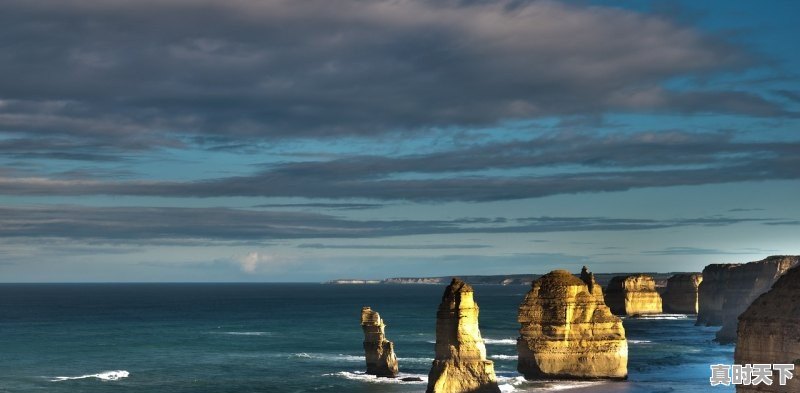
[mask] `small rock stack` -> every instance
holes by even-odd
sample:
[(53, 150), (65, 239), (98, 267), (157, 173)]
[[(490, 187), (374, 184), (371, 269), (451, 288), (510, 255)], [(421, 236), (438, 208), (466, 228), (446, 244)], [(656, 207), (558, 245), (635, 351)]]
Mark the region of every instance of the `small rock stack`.
[(520, 336), (517, 343), (518, 355), (518, 371), (528, 379), (591, 379), (595, 378), (626, 379), (627, 373), (628, 347), (621, 319), (613, 315), (604, 302), (601, 287), (594, 280), (594, 276), (584, 267), (580, 279), (565, 270), (555, 270), (535, 281), (519, 308)]
[(630, 316), (648, 314), (658, 314), (662, 312), (662, 300), (655, 286), (655, 280), (650, 276), (642, 274), (634, 274), (636, 275), (619, 276), (612, 278), (608, 285), (606, 292), (605, 301), (613, 313), (619, 315), (626, 315)]
[(385, 339), (385, 325), (378, 313), (374, 311), (369, 307), (363, 307), (361, 317), (361, 325), (364, 332), (364, 340), (363, 345), (365, 352), (367, 370), (367, 374), (375, 375), (379, 377), (395, 378), (398, 374), (398, 363), (394, 350), (393, 343)]
[(473, 298), (474, 291), (472, 287), (455, 277), (445, 290), (437, 314), (435, 356), (430, 372), (426, 393), (500, 393), (496, 380), (493, 362), (487, 360), (485, 345), (481, 336), (478, 323), (479, 309)]
[(663, 308), (665, 312), (687, 314), (698, 314), (698, 289), (703, 279), (702, 274), (697, 274), (678, 274), (674, 275), (668, 279), (666, 290), (662, 297), (663, 301)]

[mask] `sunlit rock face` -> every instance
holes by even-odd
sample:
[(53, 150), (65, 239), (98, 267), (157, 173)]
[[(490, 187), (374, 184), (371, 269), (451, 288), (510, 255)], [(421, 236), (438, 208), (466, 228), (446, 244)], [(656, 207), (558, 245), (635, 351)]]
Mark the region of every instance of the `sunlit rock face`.
[(664, 311), (670, 313), (693, 314), (697, 314), (698, 310), (698, 288), (703, 279), (702, 274), (677, 274), (668, 279), (666, 290), (662, 297)]
[(769, 290), (774, 283), (786, 272), (800, 262), (800, 256), (771, 256), (761, 261), (742, 264), (714, 264), (706, 266), (703, 272), (704, 279), (699, 288), (699, 305), (698, 324), (704, 324), (708, 326), (722, 326), (716, 337), (720, 343), (730, 343), (736, 341), (736, 328), (739, 315), (759, 296)]
[(800, 392), (800, 266), (796, 266), (779, 278), (770, 291), (758, 297), (741, 315), (738, 320), (738, 332), (734, 360), (736, 364), (795, 364), (794, 377), (784, 386), (779, 386), (778, 373), (773, 373), (773, 385), (737, 386), (737, 392), (779, 392), (783, 393)]
[(367, 369), (366, 373), (382, 377), (395, 378), (398, 373), (398, 364), (393, 345), (391, 341), (386, 340), (385, 333), (385, 325), (379, 314), (368, 307), (363, 307), (361, 317), (361, 325), (364, 332), (364, 340), (363, 345), (365, 353)]
[(500, 393), (496, 380), (493, 362), (486, 360), (486, 349), (479, 330), (479, 309), (473, 298), (474, 291), (472, 287), (455, 277), (445, 290), (437, 314), (435, 356), (430, 372), (426, 393)]
[(604, 302), (601, 288), (594, 280), (594, 276), (584, 268), (580, 279), (565, 270), (555, 270), (535, 281), (520, 306), (518, 317), (521, 327), (517, 344), (518, 354), (518, 371), (528, 379), (546, 379), (550, 378), (573, 379), (607, 378), (616, 379), (626, 379), (627, 373), (628, 347), (621, 319), (613, 315)]
[(630, 316), (648, 314), (657, 314), (662, 312), (662, 300), (660, 295), (656, 290), (655, 281), (652, 277), (642, 274), (635, 275), (619, 276), (612, 278), (607, 287), (605, 299), (606, 303), (614, 314)]

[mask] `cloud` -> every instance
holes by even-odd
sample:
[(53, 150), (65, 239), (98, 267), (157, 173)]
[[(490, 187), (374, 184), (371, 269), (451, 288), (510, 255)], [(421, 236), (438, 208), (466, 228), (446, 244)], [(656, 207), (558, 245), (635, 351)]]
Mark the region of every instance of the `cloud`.
[(293, 203), (283, 204), (274, 203), (270, 204), (261, 204), (252, 206), (256, 208), (302, 208), (327, 209), (350, 210), (359, 210), (374, 209), (386, 206), (385, 204), (367, 203)]
[(737, 141), (731, 133), (694, 133), (674, 131), (658, 132), (594, 134), (560, 132), (520, 141), (487, 143), (439, 152), (398, 156), (356, 156), (323, 161), (292, 162), (272, 165), (255, 174), (194, 181), (100, 181), (81, 179), (0, 176), (0, 195), (127, 195), (173, 197), (223, 197), (228, 196), (325, 198), (329, 199), (362, 198), (377, 200), (442, 201), (488, 201), (531, 198), (563, 194), (618, 191), (649, 187), (663, 187), (771, 180), (800, 179), (800, 141)]
[(162, 146), (182, 147), (194, 136), (216, 138), (222, 147), (243, 148), (242, 140), (308, 137), (369, 136), (443, 128), (494, 125), (507, 120), (578, 114), (593, 115), (612, 112), (729, 113), (759, 116), (795, 116), (780, 105), (755, 93), (735, 90), (677, 90), (664, 87), (672, 80), (743, 70), (760, 64), (758, 57), (726, 40), (659, 15), (649, 15), (613, 7), (589, 6), (551, 1), (376, 0), (274, 1), (239, 0), (221, 1), (147, 0), (109, 3), (78, 0), (8, 1), (3, 3), (0, 72), (14, 77), (0, 79), (0, 131), (18, 136), (14, 154), (33, 156), (62, 152), (67, 159), (109, 160), (118, 152)]
[(187, 245), (205, 245), (215, 242), (241, 242), (281, 239), (361, 238), (438, 234), (498, 233), (530, 233), (647, 230), (692, 226), (715, 227), (747, 223), (768, 224), (783, 219), (714, 217), (681, 219), (660, 219), (593, 217), (530, 217), (510, 220), (502, 218), (468, 217), (446, 220), (356, 220), (321, 214), (300, 212), (277, 212), (253, 210), (218, 208), (133, 207), (38, 206), (34, 207), (0, 207), (0, 238), (15, 239), (50, 238), (91, 241), (106, 245), (153, 242), (157, 245), (167, 241)]
[(413, 244), (407, 245), (401, 244), (397, 245), (385, 244), (334, 244), (312, 243), (304, 243), (297, 245), (297, 248), (320, 249), (351, 249), (374, 250), (431, 250), (454, 249), (477, 249), (490, 248), (493, 246), (480, 244)]
[(669, 247), (659, 250), (642, 251), (641, 254), (650, 255), (742, 255), (757, 254), (765, 252), (776, 251), (774, 250), (746, 249), (739, 251), (727, 251), (715, 249), (688, 247)]
[(255, 251), (253, 251), (237, 259), (240, 265), (242, 271), (246, 273), (251, 274), (255, 273), (258, 268), (263, 264), (267, 264), (272, 262), (276, 259), (271, 255), (270, 255)]

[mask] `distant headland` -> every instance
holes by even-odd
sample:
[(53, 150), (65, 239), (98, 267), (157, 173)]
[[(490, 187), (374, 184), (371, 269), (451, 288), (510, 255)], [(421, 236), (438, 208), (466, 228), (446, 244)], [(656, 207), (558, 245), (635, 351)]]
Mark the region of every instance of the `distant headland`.
[[(465, 282), (471, 285), (529, 285), (535, 280), (539, 279), (544, 274), (510, 274), (506, 275), (456, 275)], [(439, 277), (399, 277), (380, 279), (372, 279), (368, 280), (360, 279), (337, 279), (325, 282), (327, 284), (338, 284), (342, 285), (351, 284), (428, 284), (445, 285), (449, 284), (453, 276), (443, 276)], [(618, 276), (626, 276), (635, 273), (643, 273), (653, 278), (657, 288), (661, 288), (666, 287), (667, 280), (671, 277), (677, 274), (683, 274), (683, 272), (659, 273), (635, 272), (627, 273), (596, 273), (595, 277), (598, 283), (603, 286), (606, 287), (613, 277)]]

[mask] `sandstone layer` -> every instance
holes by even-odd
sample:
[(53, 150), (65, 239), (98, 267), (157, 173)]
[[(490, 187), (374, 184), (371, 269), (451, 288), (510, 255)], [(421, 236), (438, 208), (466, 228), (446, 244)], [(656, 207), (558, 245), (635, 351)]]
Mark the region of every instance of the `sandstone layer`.
[(496, 380), (493, 362), (486, 360), (486, 349), (479, 330), (479, 309), (473, 298), (474, 291), (472, 287), (455, 277), (445, 291), (437, 312), (435, 358), (430, 371), (426, 393), (500, 393)]
[(650, 276), (642, 274), (634, 274), (636, 275), (619, 276), (612, 278), (608, 285), (606, 292), (605, 301), (613, 313), (619, 315), (628, 315), (657, 314), (662, 312), (662, 300), (660, 295), (656, 290), (656, 284), (654, 279)]
[(720, 343), (730, 343), (736, 341), (736, 328), (739, 315), (759, 296), (769, 290), (781, 275), (800, 262), (800, 256), (771, 256), (761, 261), (742, 264), (713, 264), (706, 267), (703, 271), (704, 279), (699, 288), (699, 310), (697, 324), (704, 324), (708, 326), (722, 326), (716, 337)]
[(800, 265), (791, 269), (776, 282), (771, 290), (757, 298), (739, 318), (737, 343), (734, 358), (736, 364), (795, 364), (794, 377), (784, 386), (779, 386), (779, 376), (774, 372), (772, 385), (741, 386), (737, 387), (737, 392), (800, 392), (800, 334)]
[(616, 379), (626, 379), (627, 373), (628, 347), (621, 319), (613, 315), (604, 302), (601, 286), (596, 283), (592, 274), (584, 268), (580, 279), (565, 270), (556, 270), (535, 281), (521, 304), (518, 317), (521, 327), (517, 344), (518, 354), (518, 371), (528, 379), (564, 378), (571, 379), (609, 378)]
[(662, 297), (664, 311), (669, 313), (698, 314), (698, 288), (703, 279), (702, 274), (676, 274), (670, 278), (667, 282), (666, 290)]
[(396, 377), (398, 373), (398, 363), (394, 350), (393, 343), (385, 338), (385, 325), (379, 314), (368, 307), (362, 307), (361, 324), (364, 334), (364, 339), (363, 346), (365, 351), (365, 355), (367, 368), (367, 374), (392, 378)]

